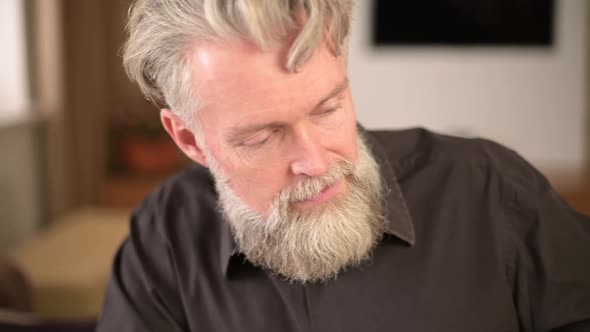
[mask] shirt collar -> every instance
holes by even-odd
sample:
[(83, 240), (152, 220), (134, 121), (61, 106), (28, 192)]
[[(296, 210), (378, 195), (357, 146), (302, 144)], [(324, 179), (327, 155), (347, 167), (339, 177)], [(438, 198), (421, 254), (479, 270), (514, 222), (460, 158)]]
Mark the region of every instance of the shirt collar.
[[(401, 190), (397, 177), (393, 168), (382, 145), (368, 132), (359, 126), (359, 133), (364, 137), (370, 151), (371, 151), (379, 166), (383, 185), (383, 192), (382, 196), (386, 225), (384, 233), (394, 236), (402, 240), (412, 247), (415, 243), (415, 235), (413, 222), (408, 209), (405, 198)], [(243, 260), (237, 249), (228, 221), (224, 219), (222, 232), (220, 234), (220, 265), (224, 274), (227, 275), (231, 274), (231, 262), (238, 259)]]
[(382, 202), (384, 209), (386, 226), (385, 233), (399, 238), (411, 246), (415, 245), (415, 235), (413, 222), (397, 177), (384, 148), (371, 133), (359, 126), (359, 133), (364, 137), (369, 149), (379, 166), (383, 187)]

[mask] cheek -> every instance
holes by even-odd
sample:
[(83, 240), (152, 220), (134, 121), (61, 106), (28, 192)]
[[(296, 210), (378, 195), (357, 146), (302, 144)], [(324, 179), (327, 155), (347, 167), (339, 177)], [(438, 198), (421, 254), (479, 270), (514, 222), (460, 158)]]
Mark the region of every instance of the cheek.
[(331, 132), (332, 136), (330, 138), (337, 148), (339, 154), (343, 157), (350, 160), (358, 161), (357, 126), (355, 113), (351, 102), (346, 106), (348, 109), (344, 114), (337, 129)]
[(270, 204), (286, 184), (285, 178), (282, 172), (280, 172), (278, 167), (272, 167), (263, 166), (259, 167), (244, 167), (237, 169), (232, 169), (230, 179), (233, 188), (237, 195), (247, 204), (252, 208), (259, 213), (265, 213)]
[(260, 213), (266, 212), (266, 208), (276, 195), (282, 188), (279, 180), (281, 175), (277, 174), (278, 167), (269, 167), (266, 165), (258, 163), (255, 164), (238, 155), (234, 152), (228, 151), (222, 147), (214, 144), (208, 144), (208, 148), (221, 172), (229, 182), (231, 188), (239, 198), (251, 208)]
[(343, 157), (349, 160), (356, 162), (358, 161), (358, 148), (357, 135), (358, 135), (355, 121), (351, 121), (353, 122), (342, 128), (337, 139), (339, 139), (341, 149)]

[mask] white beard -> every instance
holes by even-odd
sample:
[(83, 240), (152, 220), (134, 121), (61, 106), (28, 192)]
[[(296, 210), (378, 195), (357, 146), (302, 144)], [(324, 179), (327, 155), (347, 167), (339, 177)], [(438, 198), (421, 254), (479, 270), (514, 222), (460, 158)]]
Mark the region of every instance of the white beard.
[[(305, 282), (325, 281), (336, 277), (338, 273), (348, 267), (358, 266), (370, 257), (370, 253), (382, 236), (384, 229), (384, 222), (380, 197), (381, 193), (381, 180), (378, 166), (360, 135), (358, 139), (359, 153), (359, 160), (357, 164), (344, 160), (336, 163), (321, 177), (305, 179), (294, 186), (284, 189), (272, 203), (266, 216), (261, 215), (252, 209), (236, 195), (215, 160), (207, 152), (207, 157), (211, 171), (215, 177), (220, 207), (230, 224), (238, 248), (253, 264), (267, 269), (292, 281)], [(304, 210), (294, 208), (295, 202), (314, 197), (327, 185), (332, 185), (343, 179), (347, 182), (346, 190), (335, 197), (315, 207)]]

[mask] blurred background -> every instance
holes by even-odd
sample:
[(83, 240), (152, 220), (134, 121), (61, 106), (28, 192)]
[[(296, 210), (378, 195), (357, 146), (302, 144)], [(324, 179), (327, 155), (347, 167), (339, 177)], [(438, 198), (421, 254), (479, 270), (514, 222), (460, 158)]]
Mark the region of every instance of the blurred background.
[[(0, 0), (0, 40), (4, 49), (0, 53), (0, 310), (0, 320), (31, 326), (43, 324), (88, 331), (99, 312), (113, 254), (127, 233), (129, 212), (162, 180), (189, 164), (160, 127), (157, 109), (143, 99), (137, 88), (128, 81), (121, 67), (120, 49), (125, 37), (125, 20), (130, 0)], [(585, 0), (444, 0), (414, 0), (411, 5), (383, 0), (358, 0), (356, 5), (349, 55), (350, 80), (360, 123), (369, 129), (421, 127), (459, 136), (491, 138), (516, 150), (542, 171), (570, 204), (583, 213), (590, 213), (590, 184), (587, 170), (590, 135), (588, 128), (590, 8)]]

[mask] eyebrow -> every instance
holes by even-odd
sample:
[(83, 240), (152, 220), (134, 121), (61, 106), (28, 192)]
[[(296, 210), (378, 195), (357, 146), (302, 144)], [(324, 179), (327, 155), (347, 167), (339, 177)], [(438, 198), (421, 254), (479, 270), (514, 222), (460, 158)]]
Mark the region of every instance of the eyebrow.
[[(285, 125), (281, 122), (274, 121), (272, 122), (233, 127), (225, 136), (227, 142), (234, 142), (247, 135), (267, 128), (275, 128)], [(344, 92), (348, 87), (349, 81), (347, 76), (343, 81), (336, 86), (330, 93), (320, 100), (314, 108), (312, 112), (315, 111), (328, 101)]]
[(347, 76), (343, 81), (339, 84), (325, 97), (314, 107), (314, 111), (320, 107), (327, 102), (333, 98), (339, 95), (347, 89), (348, 87), (349, 81)]

